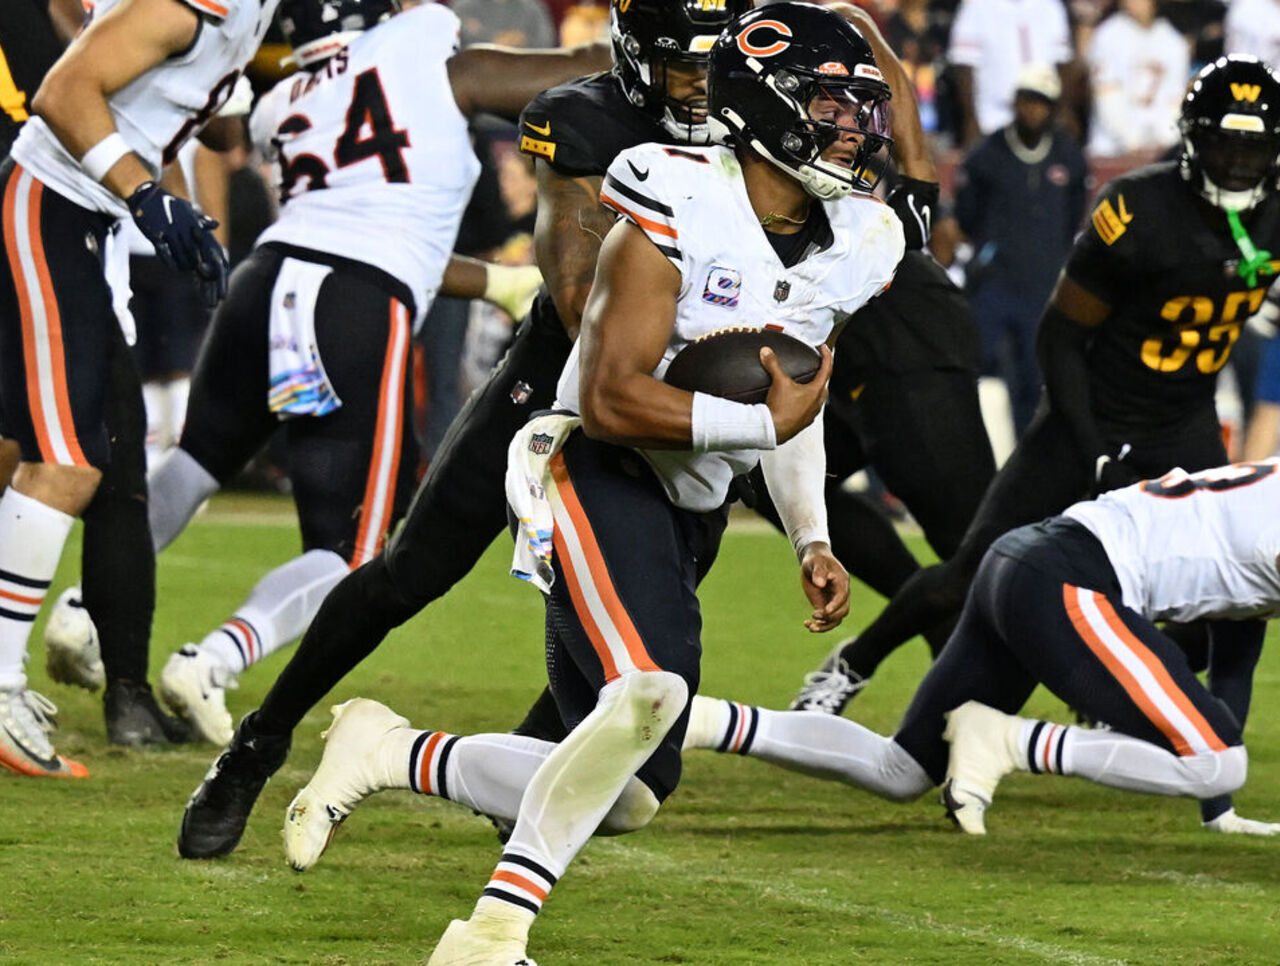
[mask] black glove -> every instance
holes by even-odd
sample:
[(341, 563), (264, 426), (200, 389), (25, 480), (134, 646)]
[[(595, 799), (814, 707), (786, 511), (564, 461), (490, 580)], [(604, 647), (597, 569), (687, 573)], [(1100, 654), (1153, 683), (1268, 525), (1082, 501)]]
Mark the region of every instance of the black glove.
[(155, 181), (148, 181), (137, 188), (127, 201), (132, 217), (141, 231), (154, 246), (159, 257), (172, 267), (185, 271), (194, 271), (201, 281), (201, 289), (207, 304), (213, 306), (225, 296), (227, 287), (228, 262), (224, 251), (211, 232), (219, 222), (198, 213), (190, 203), (165, 191)]
[(1098, 456), (1095, 465), (1095, 473), (1093, 491), (1095, 497), (1108, 491), (1125, 487), (1140, 481), (1143, 477), (1124, 461), (1122, 456), (1112, 457), (1108, 455)]

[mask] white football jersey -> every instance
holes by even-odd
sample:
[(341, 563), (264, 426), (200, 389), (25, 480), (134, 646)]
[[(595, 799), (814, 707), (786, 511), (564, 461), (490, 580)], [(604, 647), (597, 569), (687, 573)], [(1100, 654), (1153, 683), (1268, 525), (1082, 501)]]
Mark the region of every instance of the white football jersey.
[(1090, 130), (1089, 151), (1095, 156), (1111, 156), (1137, 150), (1166, 148), (1178, 142), (1177, 122), (1190, 71), (1190, 50), (1184, 37), (1166, 20), (1159, 17), (1146, 27), (1124, 12), (1117, 12), (1102, 22), (1093, 35), (1087, 55), (1094, 98), (1094, 121)]
[[(241, 72), (258, 48), (280, 0), (182, 0), (201, 14), (196, 38), (187, 53), (168, 58), (106, 98), (119, 134), (156, 177), (177, 155), (183, 144), (200, 130), (232, 94)], [(34, 116), (24, 126), (11, 152), (15, 160), (46, 186), (83, 207), (121, 218), (129, 214), (123, 201), (89, 177), (41, 118)], [(122, 0), (97, 0), (92, 16), (101, 18)]]
[(1280, 535), (1280, 463), (1270, 460), (1258, 463), (1230, 465), (1192, 474), (1177, 469), (1156, 480), (1143, 482), (1070, 507), (1064, 514), (1082, 524), (1100, 540), (1119, 578), (1125, 605), (1153, 620), (1189, 621), (1204, 618), (1240, 619), (1280, 614), (1280, 573), (1277, 569)]
[(376, 266), (404, 282), (414, 294), (419, 321), (437, 290), (480, 167), (472, 149), (465, 118), (454, 99), (445, 64), (456, 52), (460, 21), (449, 9), (434, 3), (409, 9), (366, 31), (312, 72), (301, 72), (282, 81), (261, 100), (251, 119), (252, 138), (274, 165), (282, 204), (279, 220), (265, 231), (258, 242), (277, 241), (345, 257)]
[[(644, 144), (622, 151), (610, 166), (601, 188), (600, 201), (639, 227), (680, 272), (682, 277), (674, 333), (654, 376), (661, 380), (672, 358), (692, 340), (729, 327), (774, 328), (816, 347), (825, 342), (835, 326), (888, 286), (905, 249), (901, 224), (891, 209), (874, 197), (856, 194), (824, 205), (832, 233), (830, 244), (788, 268), (779, 260), (750, 204), (740, 165), (731, 149), (719, 146), (700, 148)], [(757, 450), (719, 451), (658, 450), (642, 452), (664, 483), (669, 498), (678, 506), (699, 512), (714, 509), (724, 501), (731, 478), (752, 468), (760, 458)], [(557, 407), (579, 412), (579, 351), (576, 344), (559, 382)]]

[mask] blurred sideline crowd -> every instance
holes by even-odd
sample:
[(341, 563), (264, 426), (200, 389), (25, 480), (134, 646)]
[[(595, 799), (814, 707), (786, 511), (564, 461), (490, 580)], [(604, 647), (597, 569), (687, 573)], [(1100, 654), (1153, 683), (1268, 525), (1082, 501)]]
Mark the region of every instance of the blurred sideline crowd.
[[(1177, 154), (1179, 104), (1191, 74), (1223, 53), (1248, 53), (1270, 62), (1280, 61), (1280, 0), (878, 0), (861, 0), (913, 77), (922, 123), (937, 158), (943, 194), (930, 248), (970, 299), (981, 333), (981, 398), (997, 459), (1004, 460), (1034, 412), (1042, 381), (1035, 355), (1035, 333), (1040, 314), (1096, 187), (1137, 166)], [(132, 266), (134, 314), (140, 324), (135, 352), (144, 379), (150, 460), (178, 442), (183, 422), (189, 376), (208, 315), (190, 279), (162, 265), (138, 234)], [(425, 465), (469, 392), (479, 384), (511, 339), (513, 320), (489, 302), (437, 297), (414, 345), (415, 427)], [(507, 265), (530, 265), (537, 192), (531, 157), (520, 152), (516, 125), (483, 114), (471, 127), (482, 171), (457, 239), (457, 253)], [(191, 143), (182, 158), (182, 175), (198, 205), (221, 222), (218, 234), (234, 268), (275, 215), (270, 175), (246, 138), (222, 153)], [(1280, 432), (1280, 348), (1266, 319), (1280, 314), (1271, 301), (1242, 334), (1220, 383), (1219, 406), (1233, 459), (1258, 459), (1275, 453)], [(609, 37), (608, 4), (565, 0), (455, 0), (464, 46), (492, 43), (531, 48), (578, 44)], [(287, 49), (273, 27), (248, 73), (256, 97), (286, 73)], [(287, 487), (269, 448), (239, 480), (245, 486)], [(871, 489), (882, 508), (895, 515), (904, 511), (872, 476), (855, 483)], [(252, 103), (246, 90), (238, 109), (246, 115)]]

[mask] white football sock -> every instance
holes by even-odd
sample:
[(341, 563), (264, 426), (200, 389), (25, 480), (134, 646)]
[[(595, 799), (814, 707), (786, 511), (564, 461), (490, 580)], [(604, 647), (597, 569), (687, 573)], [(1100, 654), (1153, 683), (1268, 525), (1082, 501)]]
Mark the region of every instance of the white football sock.
[(142, 388), (146, 420), (146, 433), (145, 444), (148, 469), (154, 466), (164, 453), (174, 445), (176, 437), (170, 437), (170, 401), (166, 384), (162, 382), (144, 382)]
[(1061, 764), (1061, 773), (1085, 778), (1111, 787), (1157, 795), (1193, 797), (1203, 799), (1233, 792), (1243, 785), (1247, 771), (1247, 754), (1243, 746), (1234, 746), (1218, 752), (1206, 751), (1193, 755), (1179, 756), (1159, 746), (1119, 732), (1068, 727), (1063, 729)]
[(23, 669), (29, 635), (53, 577), (74, 518), (25, 495), (10, 487), (0, 497), (0, 689), (15, 690), (25, 687), (26, 679)]
[(477, 917), (503, 916), (518, 908), (535, 915), (556, 880), (617, 802), (639, 767), (650, 757), (683, 710), (688, 700), (687, 686), (681, 677), (669, 672), (632, 672), (609, 683), (599, 693), (596, 708), (552, 751), (530, 779), (518, 811), (516, 825), (503, 856), (474, 912)]
[(148, 503), (149, 519), (155, 550), (159, 552), (169, 545), (182, 531), (204, 501), (219, 490), (218, 481), (188, 453), (179, 446), (169, 450), (148, 474)]
[(326, 550), (312, 550), (272, 570), (261, 579), (231, 618), (200, 641), (200, 647), (217, 657), (228, 669), (237, 674), (300, 636), (310, 624), (325, 596), (349, 571), (346, 561), (339, 554)]
[(168, 399), (168, 412), (169, 422), (167, 428), (167, 433), (172, 445), (176, 445), (181, 438), (184, 427), (190, 392), (191, 380), (189, 376), (182, 376), (170, 380), (165, 386)]
[(694, 697), (689, 732), (697, 725), (696, 746), (687, 737), (684, 748), (702, 747), (761, 759), (794, 771), (849, 784), (894, 801), (911, 801), (935, 785), (924, 770), (897, 742), (880, 735), (851, 720), (818, 712), (776, 711), (699, 696)]

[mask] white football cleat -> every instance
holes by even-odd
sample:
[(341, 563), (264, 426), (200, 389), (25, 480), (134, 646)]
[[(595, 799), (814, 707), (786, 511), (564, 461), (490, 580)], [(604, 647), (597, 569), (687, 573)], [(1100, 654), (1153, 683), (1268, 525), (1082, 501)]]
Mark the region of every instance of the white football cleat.
[(238, 687), (237, 676), (213, 655), (192, 644), (188, 644), (170, 657), (160, 675), (160, 692), (164, 701), (175, 714), (189, 724), (197, 736), (214, 745), (223, 746), (230, 742), (233, 734), (232, 718), (225, 704), (225, 690)]
[(523, 929), (513, 929), (501, 920), (493, 919), (452, 920), (428, 960), (427, 966), (536, 966), (535, 962), (525, 956), (526, 942)]
[(44, 630), (47, 672), (53, 681), (96, 691), (105, 684), (105, 676), (96, 629), (82, 601), (80, 587), (74, 586), (64, 590), (55, 602)]
[(978, 835), (986, 834), (984, 815), (993, 800), (994, 791), (1002, 778), (1020, 767), (1019, 737), (1022, 719), (1001, 712), (975, 701), (968, 701), (946, 714), (944, 737), (951, 744), (946, 783), (943, 790), (943, 803), (952, 819), (963, 832)]
[(295, 797), (287, 810), (283, 833), (286, 856), (294, 870), (305, 871), (316, 863), (327, 848), (338, 827), (364, 798), (384, 788), (407, 787), (407, 753), (403, 758), (400, 770), (405, 772), (405, 779), (398, 783), (386, 773), (395, 767), (396, 754), (389, 763), (379, 752), (378, 744), (390, 733), (399, 729), (410, 729), (410, 721), (374, 700), (356, 698), (332, 707), (333, 723), (324, 734), (325, 746), (320, 764), (311, 780)]
[(1212, 820), (1202, 823), (1203, 827), (1211, 831), (1223, 834), (1239, 834), (1269, 837), (1280, 834), (1280, 823), (1275, 823), (1249, 819), (1239, 816), (1232, 807)]
[(80, 763), (57, 754), (48, 736), (55, 726), (56, 706), (41, 694), (25, 689), (0, 689), (0, 767), (16, 774), (34, 777), (69, 778), (88, 778), (88, 769)]

